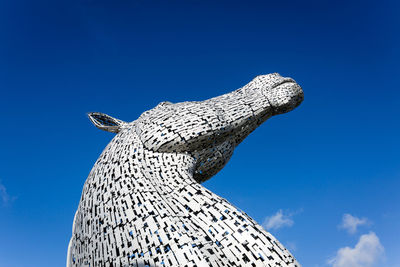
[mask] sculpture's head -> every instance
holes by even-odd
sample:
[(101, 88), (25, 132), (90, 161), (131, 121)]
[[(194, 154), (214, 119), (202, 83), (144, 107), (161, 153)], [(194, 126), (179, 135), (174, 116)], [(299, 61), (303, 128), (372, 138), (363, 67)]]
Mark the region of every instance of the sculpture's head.
[(258, 76), (245, 86), (233, 92), (204, 101), (173, 103), (163, 102), (152, 109), (143, 113), (137, 120), (130, 123), (126, 123), (101, 113), (90, 113), (89, 118), (100, 129), (116, 133), (123, 131), (132, 131), (139, 136), (145, 149), (161, 153), (185, 153), (194, 157), (196, 164), (193, 173), (194, 177), (198, 182), (202, 182), (210, 178), (224, 167), (230, 158), (235, 147), (251, 132), (271, 116), (288, 112), (298, 106), (303, 101), (303, 90), (293, 79), (281, 77), (278, 73), (266, 75)]

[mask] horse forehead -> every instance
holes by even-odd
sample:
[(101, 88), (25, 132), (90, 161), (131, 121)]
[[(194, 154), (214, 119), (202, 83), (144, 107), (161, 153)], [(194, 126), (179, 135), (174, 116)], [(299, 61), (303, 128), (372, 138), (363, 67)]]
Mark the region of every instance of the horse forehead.
[[(198, 120), (202, 118), (206, 120), (212, 116), (220, 113), (220, 109), (216, 106), (213, 106), (211, 102), (207, 104), (203, 101), (195, 101), (191, 102), (183, 102), (172, 104), (164, 105), (163, 102), (156, 106), (156, 107), (145, 112), (139, 117), (140, 122), (146, 124), (153, 124), (161, 126), (166, 123), (173, 124), (181, 124), (183, 119), (186, 122), (193, 120)], [(185, 124), (181, 125), (185, 127)]]

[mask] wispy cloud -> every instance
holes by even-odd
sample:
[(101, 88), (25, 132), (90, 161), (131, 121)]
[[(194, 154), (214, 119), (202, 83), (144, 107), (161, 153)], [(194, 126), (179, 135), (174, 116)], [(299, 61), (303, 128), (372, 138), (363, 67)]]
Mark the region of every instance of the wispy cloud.
[(17, 198), (15, 197), (11, 197), (7, 191), (6, 187), (0, 182), (0, 204), (4, 205), (2, 206), (7, 206), (13, 201)]
[(380, 242), (378, 236), (373, 232), (368, 233), (361, 236), (358, 242), (354, 248), (346, 247), (341, 248), (337, 251), (337, 255), (332, 259), (328, 260), (328, 264), (334, 267), (372, 267), (376, 265), (379, 261), (383, 255), (384, 249)]
[(7, 192), (6, 187), (2, 184), (0, 182), (0, 197), (2, 201), (3, 205), (7, 205), (9, 203), (10, 199), (10, 197), (8, 193)]
[(294, 223), (292, 217), (295, 213), (290, 213), (284, 214), (282, 210), (279, 210), (278, 212), (271, 216), (265, 218), (265, 219), (262, 225), (265, 229), (270, 230), (276, 230), (283, 227), (291, 227)]
[(370, 221), (366, 218), (360, 218), (353, 216), (350, 214), (344, 214), (342, 218), (342, 221), (339, 227), (348, 231), (348, 233), (352, 234), (356, 233), (358, 226), (365, 225), (369, 225), (370, 223)]

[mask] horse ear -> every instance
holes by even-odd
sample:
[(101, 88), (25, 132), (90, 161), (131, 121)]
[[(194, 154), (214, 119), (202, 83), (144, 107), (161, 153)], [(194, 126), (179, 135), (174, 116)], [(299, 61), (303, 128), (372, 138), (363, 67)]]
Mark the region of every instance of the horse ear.
[(87, 114), (91, 122), (98, 128), (102, 130), (110, 132), (117, 133), (121, 130), (122, 126), (126, 124), (126, 122), (116, 119), (110, 116), (103, 113), (95, 112), (91, 112)]

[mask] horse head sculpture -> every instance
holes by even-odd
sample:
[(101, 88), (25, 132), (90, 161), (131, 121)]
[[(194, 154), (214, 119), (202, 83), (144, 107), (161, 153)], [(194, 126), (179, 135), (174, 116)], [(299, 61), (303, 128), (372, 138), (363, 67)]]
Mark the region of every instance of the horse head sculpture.
[(101, 113), (89, 113), (89, 117), (96, 127), (117, 134), (96, 162), (84, 186), (80, 203), (74, 219), (73, 232), (68, 251), (67, 266), (275, 266), (300, 266), (290, 253), (269, 233), (249, 217), (224, 199), (212, 193), (200, 184), (219, 172), (230, 159), (236, 146), (261, 124), (272, 116), (291, 111), (303, 101), (303, 90), (292, 78), (285, 78), (275, 73), (257, 77), (240, 89), (208, 100), (178, 103), (162, 102), (152, 109), (143, 113), (137, 120), (128, 123)]

